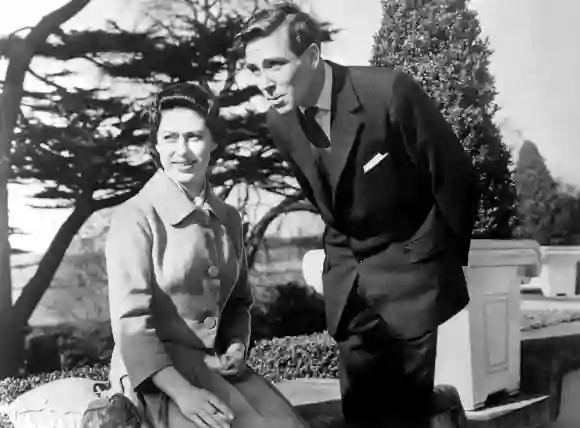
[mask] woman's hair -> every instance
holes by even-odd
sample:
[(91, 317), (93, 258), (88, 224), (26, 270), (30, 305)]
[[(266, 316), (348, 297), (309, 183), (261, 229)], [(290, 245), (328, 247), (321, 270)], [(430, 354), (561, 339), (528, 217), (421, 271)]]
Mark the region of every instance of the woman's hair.
[(223, 140), (225, 128), (220, 115), (220, 109), (217, 100), (208, 87), (192, 83), (178, 83), (167, 86), (158, 93), (147, 111), (147, 117), (149, 129), (149, 150), (155, 164), (160, 167), (159, 155), (156, 148), (157, 142), (157, 135), (163, 112), (175, 108), (189, 108), (202, 116), (214, 142), (219, 145)]

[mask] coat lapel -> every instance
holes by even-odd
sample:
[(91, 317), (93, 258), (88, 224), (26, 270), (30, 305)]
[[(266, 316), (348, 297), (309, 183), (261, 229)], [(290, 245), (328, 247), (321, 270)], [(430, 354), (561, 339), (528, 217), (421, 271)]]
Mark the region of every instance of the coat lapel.
[(281, 131), (287, 133), (288, 136), (282, 136), (281, 141), (286, 145), (283, 149), (287, 152), (291, 159), (296, 165), (307, 181), (323, 217), (326, 221), (333, 220), (331, 209), (331, 194), (323, 189), (323, 185), (320, 179), (315, 160), (313, 148), (303, 131), (298, 116), (298, 112), (295, 110), (283, 115), (279, 115)]
[(330, 62), (333, 72), (332, 111), (332, 119), (331, 136), (332, 146), (329, 155), (329, 169), (330, 183), (333, 190), (333, 203), (336, 202), (336, 195), (340, 181), (341, 176), (343, 172), (357, 136), (358, 131), (362, 121), (360, 113), (362, 110), (362, 106), (354, 89), (350, 74), (347, 68)]

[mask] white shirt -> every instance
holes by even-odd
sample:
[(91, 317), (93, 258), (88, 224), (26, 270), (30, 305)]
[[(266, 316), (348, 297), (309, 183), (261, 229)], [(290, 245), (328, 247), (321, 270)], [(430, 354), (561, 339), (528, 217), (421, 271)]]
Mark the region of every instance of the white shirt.
[[(324, 81), (322, 90), (317, 101), (314, 106), (318, 107), (318, 111), (315, 117), (316, 121), (321, 127), (330, 141), (331, 119), (331, 113), (332, 115), (331, 107), (332, 85), (332, 69), (328, 63), (324, 62)], [(304, 115), (305, 108), (300, 106), (301, 111)]]

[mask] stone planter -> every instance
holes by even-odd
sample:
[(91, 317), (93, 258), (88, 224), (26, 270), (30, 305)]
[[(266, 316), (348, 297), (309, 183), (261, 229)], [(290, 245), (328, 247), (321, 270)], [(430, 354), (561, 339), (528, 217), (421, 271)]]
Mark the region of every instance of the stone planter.
[(481, 407), (489, 396), (500, 391), (515, 392), (519, 389), (520, 374), (520, 286), (522, 279), (539, 276), (541, 268), (541, 256), (540, 247), (537, 242), (525, 240), (473, 240), (468, 265), (465, 269), (471, 300), (467, 308), (439, 327), (439, 335), (435, 379), (437, 384), (450, 384), (456, 387), (466, 410), (472, 410)]
[[(481, 407), (489, 395), (502, 391), (513, 392), (519, 390), (520, 374), (520, 283), (540, 274), (541, 266), (541, 251), (537, 242), (525, 240), (473, 240), (468, 265), (465, 270), (471, 301), (466, 308), (439, 328), (438, 351), (436, 366), (436, 384), (448, 384), (456, 387), (466, 410), (472, 410)], [(307, 284), (321, 290), (321, 276), (324, 250), (313, 250), (305, 255), (303, 262), (304, 274)]]
[(325, 253), (323, 249), (309, 250), (304, 254), (302, 262), (302, 273), (305, 280), (306, 284), (314, 288), (318, 293), (323, 294), (322, 281), (323, 264), (325, 257)]
[(538, 282), (542, 291), (545, 296), (573, 296), (579, 294), (576, 289), (577, 275), (577, 263), (580, 262), (580, 246), (541, 246), (543, 268)]

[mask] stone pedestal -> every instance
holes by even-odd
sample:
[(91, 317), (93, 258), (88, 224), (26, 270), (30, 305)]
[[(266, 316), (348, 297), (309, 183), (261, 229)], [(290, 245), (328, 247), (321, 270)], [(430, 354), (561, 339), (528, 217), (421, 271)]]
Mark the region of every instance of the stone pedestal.
[(489, 396), (500, 391), (513, 392), (519, 390), (520, 374), (520, 286), (523, 278), (538, 276), (541, 268), (540, 246), (534, 241), (520, 240), (473, 240), (468, 265), (465, 270), (471, 300), (467, 308), (439, 327), (439, 335), (435, 379), (437, 384), (450, 384), (456, 387), (466, 410), (472, 410), (481, 407)]
[(573, 296), (578, 294), (576, 289), (577, 263), (580, 262), (580, 246), (541, 246), (543, 268), (538, 282), (542, 291), (545, 296)]
[(302, 262), (302, 271), (306, 284), (314, 288), (318, 293), (323, 294), (322, 281), (323, 264), (325, 257), (325, 253), (323, 249), (309, 250), (304, 254)]

